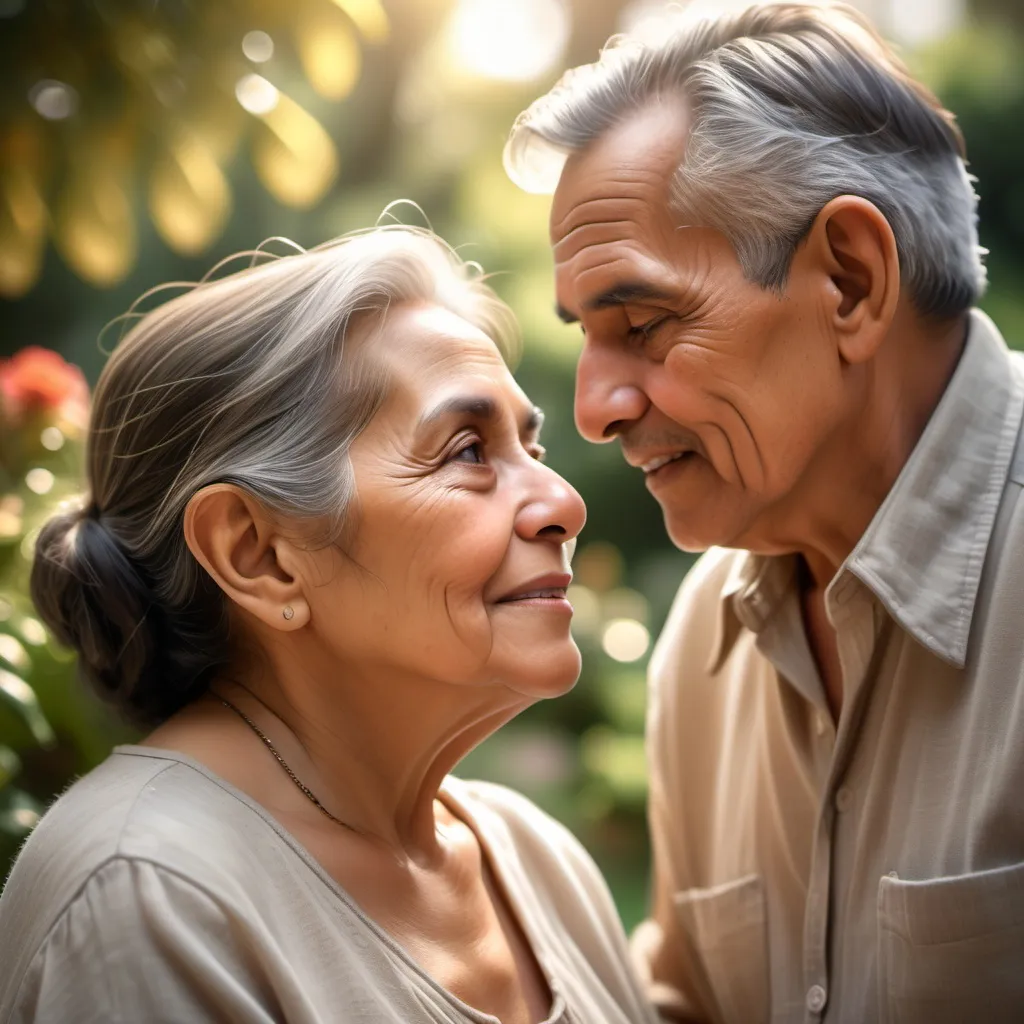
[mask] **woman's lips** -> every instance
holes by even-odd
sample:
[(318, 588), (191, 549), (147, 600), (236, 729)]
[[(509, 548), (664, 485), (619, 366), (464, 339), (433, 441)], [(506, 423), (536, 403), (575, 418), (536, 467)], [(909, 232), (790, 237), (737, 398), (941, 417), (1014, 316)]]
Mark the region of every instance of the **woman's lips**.
[(571, 573), (550, 573), (529, 580), (499, 599), (496, 603), (503, 604), (554, 606), (563, 605), (572, 609), (566, 598), (566, 591), (572, 580)]

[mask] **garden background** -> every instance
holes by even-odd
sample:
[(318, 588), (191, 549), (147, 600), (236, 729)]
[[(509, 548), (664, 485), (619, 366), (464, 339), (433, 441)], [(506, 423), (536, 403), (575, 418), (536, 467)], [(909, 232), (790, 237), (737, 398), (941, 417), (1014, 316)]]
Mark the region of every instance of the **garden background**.
[[(643, 913), (647, 872), (642, 735), (647, 654), (690, 560), (666, 543), (659, 509), (613, 446), (593, 447), (579, 440), (572, 423), (573, 370), (580, 334), (555, 318), (546, 230), (547, 198), (522, 194), (504, 177), (501, 150), (513, 116), (569, 66), (593, 60), (605, 39), (656, 12), (659, 3), (593, 0), (0, 0), (0, 360), (0, 479), (0, 879), (18, 845), (51, 798), (129, 734), (75, 682), (72, 659), (51, 642), (28, 602), (26, 584), (34, 532), (47, 509), (79, 488), (83, 402), (74, 376), (43, 356), (8, 358), (31, 345), (54, 350), (94, 381), (118, 332), (103, 330), (143, 292), (162, 282), (196, 280), (221, 258), (280, 235), (306, 246), (375, 222), (397, 200), (388, 217), (429, 224), (494, 275), (494, 285), (520, 315), (525, 345), (517, 377), (549, 416), (544, 436), (551, 464), (578, 486), (590, 509), (575, 563), (575, 630), (584, 655), (584, 675), (571, 695), (533, 708), (470, 756), (461, 773), (498, 779), (526, 792), (580, 834), (606, 871), (628, 926)], [(981, 199), (981, 239), (989, 250), (990, 288), (984, 303), (1012, 344), (1024, 348), (1024, 0), (864, 0), (860, 5), (901, 42), (907, 60), (960, 117)]]

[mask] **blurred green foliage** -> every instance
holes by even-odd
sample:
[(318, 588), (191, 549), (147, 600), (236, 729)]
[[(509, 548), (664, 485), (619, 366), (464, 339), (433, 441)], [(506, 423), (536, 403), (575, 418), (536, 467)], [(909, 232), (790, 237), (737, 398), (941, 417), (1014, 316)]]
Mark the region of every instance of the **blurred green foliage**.
[[(0, 356), (35, 343), (57, 348), (95, 380), (104, 358), (95, 341), (101, 329), (141, 292), (167, 279), (196, 279), (217, 259), (276, 234), (308, 244), (373, 222), (391, 199), (414, 200), (436, 230), (495, 275), (491, 281), (520, 317), (526, 343), (517, 378), (547, 413), (545, 440), (551, 465), (570, 479), (588, 501), (589, 519), (577, 553), (576, 632), (584, 657), (583, 677), (570, 696), (532, 708), (472, 754), (459, 771), (501, 780), (526, 792), (581, 835), (609, 875), (627, 925), (643, 912), (647, 854), (643, 812), (646, 789), (642, 739), (647, 635), (656, 636), (690, 560), (667, 543), (658, 507), (613, 446), (589, 446), (575, 432), (572, 415), (573, 374), (581, 337), (554, 316), (551, 257), (546, 241), (547, 198), (522, 194), (507, 180), (501, 166), (501, 147), (514, 115), (552, 80), (515, 84), (477, 80), (450, 67), (437, 40), (446, 4), (439, 2), (417, 20), (393, 17), (397, 35), (367, 66), (353, 96), (333, 109), (315, 108), (341, 151), (341, 172), (334, 187), (312, 213), (285, 208), (267, 195), (242, 155), (228, 167), (235, 207), (218, 242), (198, 259), (171, 254), (151, 227), (139, 226), (139, 262), (122, 284), (102, 293), (82, 284), (48, 251), (39, 285), (22, 299), (4, 304)], [(24, 460), (0, 482), (4, 506), (18, 515), (17, 532), (0, 533), (0, 669), (0, 791), (0, 867), (37, 812), (70, 778), (101, 760), (121, 731), (74, 683), (72, 663), (39, 629), (26, 595), (30, 535), (54, 501), (78, 488), (78, 442), (73, 439), (60, 452), (35, 451), (30, 466), (54, 473), (56, 484), (43, 496), (27, 487)], [(990, 250), (991, 287), (984, 303), (1012, 343), (1024, 347), (1024, 47), (1019, 34), (975, 27), (912, 56), (912, 63), (960, 117), (981, 199), (981, 240)], [(569, 59), (592, 59), (596, 44), (616, 29), (617, 2), (595, 3), (576, 23)], [(411, 208), (397, 214), (407, 220), (421, 216)]]
[(87, 387), (80, 371), (51, 352), (30, 346), (15, 358), (0, 362), (0, 643), (0, 863), (5, 864), (36, 821), (47, 801), (76, 775), (88, 770), (106, 755), (120, 731), (87, 693), (75, 684), (74, 657), (54, 641), (36, 617), (29, 595), (28, 580), (34, 543), (39, 527), (60, 500), (74, 500), (81, 488), (81, 443), (87, 415)]

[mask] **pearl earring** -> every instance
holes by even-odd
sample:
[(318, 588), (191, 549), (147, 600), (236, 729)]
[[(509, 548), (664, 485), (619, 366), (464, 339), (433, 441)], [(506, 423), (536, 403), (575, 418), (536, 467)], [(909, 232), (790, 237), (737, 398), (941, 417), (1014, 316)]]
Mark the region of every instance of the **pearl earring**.
[(294, 616), (294, 610), (291, 605), (286, 605), (282, 611), (283, 618), (286, 620), (291, 620)]

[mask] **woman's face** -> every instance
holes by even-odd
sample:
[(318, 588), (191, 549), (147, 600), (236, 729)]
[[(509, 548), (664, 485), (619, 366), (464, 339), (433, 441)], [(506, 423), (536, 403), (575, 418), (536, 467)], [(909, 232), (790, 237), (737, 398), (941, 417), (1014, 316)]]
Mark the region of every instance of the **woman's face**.
[(360, 674), (395, 673), (461, 685), (499, 685), (528, 697), (553, 696), (573, 686), (581, 661), (570, 631), (572, 610), (565, 598), (572, 546), (585, 521), (585, 506), (576, 491), (541, 461), (540, 414), (516, 384), (493, 342), (482, 332), (446, 309), (429, 305), (396, 306), (379, 331), (367, 339), (366, 358), (383, 361), (389, 380), (389, 398), (350, 450), (356, 485), (353, 524), (327, 583), (309, 593), (314, 625), (343, 663)]

